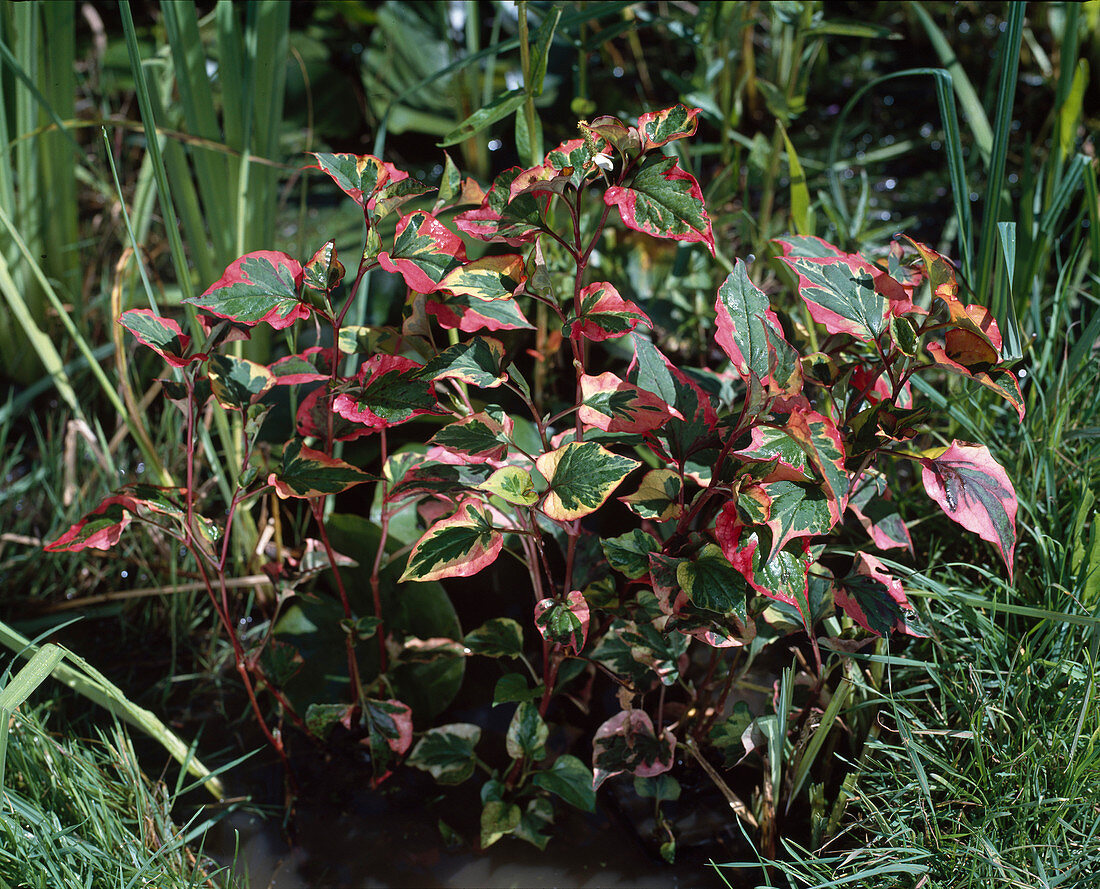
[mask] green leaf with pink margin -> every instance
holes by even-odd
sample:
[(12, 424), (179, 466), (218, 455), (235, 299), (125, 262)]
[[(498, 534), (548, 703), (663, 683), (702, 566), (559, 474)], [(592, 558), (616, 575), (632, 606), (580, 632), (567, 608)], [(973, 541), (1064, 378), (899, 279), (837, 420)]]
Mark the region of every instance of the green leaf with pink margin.
[(905, 548), (913, 553), (913, 544), (907, 526), (891, 500), (886, 478), (879, 470), (867, 469), (854, 483), (847, 505), (879, 549)]
[(589, 340), (600, 341), (623, 336), (633, 331), (640, 322), (652, 328), (652, 323), (648, 316), (633, 302), (622, 298), (615, 287), (607, 282), (598, 282), (587, 286), (580, 291), (581, 311), (579, 316), (566, 321), (564, 333), (573, 336), (583, 336)]
[(428, 361), (417, 375), (423, 379), (432, 381), (451, 378), (482, 388), (497, 388), (507, 379), (502, 370), (505, 356), (505, 348), (498, 339), (487, 337), (474, 337), (470, 341), (453, 344)]
[(800, 293), (815, 321), (823, 325), (830, 334), (848, 334), (864, 342), (874, 342), (887, 327), (890, 314), (888, 300), (876, 290), (874, 267), (858, 256), (847, 255), (837, 258), (782, 258), (798, 276)]
[(637, 127), (643, 143), (643, 150), (647, 151), (664, 145), (671, 141), (692, 136), (697, 131), (699, 108), (688, 108), (681, 103), (664, 110), (642, 114), (638, 119)]
[(769, 383), (777, 360), (765, 329), (771, 323), (778, 324), (767, 297), (748, 277), (746, 264), (738, 258), (732, 271), (718, 288), (715, 309), (717, 317), (716, 341), (730, 359), (736, 372), (744, 379), (752, 372), (765, 384)]
[(447, 274), (439, 284), (439, 289), (446, 290), (453, 294), (474, 297), (481, 300), (494, 300), (511, 298), (516, 290), (523, 284), (526, 278), (524, 260), (518, 254), (489, 255), (465, 263)]
[(926, 348), (938, 366), (944, 370), (973, 380), (996, 393), (1010, 404), (1017, 412), (1021, 421), (1024, 417), (1026, 409), (1018, 382), (1012, 371), (1004, 368), (990, 367), (983, 369), (971, 369), (951, 359), (942, 345), (933, 342), (927, 344)]
[(994, 545), (1000, 553), (1012, 579), (1014, 550), (1017, 538), (1015, 524), (1017, 501), (1015, 490), (1004, 469), (997, 463), (984, 445), (976, 445), (953, 441), (950, 446), (934, 457), (921, 456), (922, 480), (927, 493), (951, 519)]
[(124, 312), (117, 321), (143, 344), (152, 349), (173, 367), (184, 367), (194, 361), (203, 359), (207, 356), (202, 353), (190, 354), (191, 337), (183, 333), (178, 323), (172, 319), (160, 316), (149, 309), (134, 309)]
[(463, 295), (435, 293), (425, 303), (426, 313), (434, 316), (443, 329), (458, 329), (467, 333), (485, 330), (495, 331), (500, 330), (535, 329), (525, 316), (514, 299), (483, 300)]
[(226, 354), (218, 354), (211, 356), (207, 366), (212, 392), (222, 406), (227, 409), (243, 412), (258, 401), (275, 385), (276, 379), (273, 373), (263, 365)]
[(627, 186), (612, 186), (606, 190), (604, 199), (607, 206), (617, 207), (625, 226), (658, 237), (690, 242), (702, 242), (714, 254), (714, 242), (711, 224), (699, 184), (692, 175), (679, 167), (675, 158), (652, 154), (643, 161)]
[(657, 396), (622, 380), (610, 371), (595, 377), (583, 374), (580, 379), (582, 402), (577, 412), (581, 422), (609, 433), (643, 433), (661, 427), (673, 416), (683, 419), (675, 408), (671, 408)]
[(742, 621), (747, 620), (746, 597), (746, 584), (738, 571), (724, 554), (719, 545), (708, 543), (692, 558), (680, 562), (676, 569), (677, 581), (692, 603), (697, 607), (722, 614), (732, 614)]
[(590, 612), (588, 604), (581, 592), (574, 590), (567, 595), (564, 601), (551, 598), (544, 599), (536, 604), (534, 612), (535, 625), (543, 639), (552, 644), (560, 645), (569, 649), (575, 654), (580, 654), (586, 644), (590, 620)]
[(364, 208), (373, 208), (375, 197), (385, 184), (400, 181), (408, 178), (408, 174), (372, 155), (336, 154), (311, 152), (318, 162), (315, 167), (308, 167), (322, 170), (332, 178), (339, 188)]
[(847, 255), (840, 249), (816, 236), (795, 235), (788, 235), (783, 238), (772, 239), (772, 243), (779, 245), (784, 257), (797, 258), (815, 258), (819, 259), (834, 258), (842, 258)]
[(512, 418), (499, 407), (490, 407), (485, 410), (462, 418), (442, 428), (431, 438), (429, 443), (440, 446), (475, 462), (499, 461), (503, 459), (508, 449), (513, 426)]
[(450, 577), (467, 577), (477, 573), (495, 561), (503, 546), (503, 535), (494, 528), (491, 512), (480, 501), (471, 498), (463, 501), (454, 514), (433, 524), (414, 546), (400, 582), (413, 580), (422, 582)]
[(772, 541), (768, 559), (785, 546), (790, 540), (821, 535), (826, 533), (834, 526), (833, 509), (834, 504), (822, 489), (816, 486), (805, 486), (791, 481), (778, 481), (761, 485), (764, 492), (771, 499), (770, 514), (765, 526), (771, 531)]
[(268, 475), (268, 484), (272, 485), (280, 499), (306, 499), (339, 493), (354, 486), (377, 478), (341, 460), (329, 456), (324, 453), (305, 446), (301, 439), (295, 438), (285, 445), (281, 469)]
[(316, 252), (303, 269), (303, 283), (305, 287), (327, 295), (341, 283), (345, 274), (345, 268), (338, 258), (334, 240), (329, 240), (320, 248)]
[(864, 629), (876, 635), (883, 636), (894, 630), (913, 636), (927, 636), (926, 632), (911, 607), (900, 581), (893, 577), (878, 558), (860, 551), (856, 556), (856, 572), (840, 580), (834, 593), (835, 604)]
[(679, 518), (682, 513), (680, 497), (684, 482), (674, 470), (656, 469), (646, 473), (635, 493), (617, 498), (641, 518), (665, 521)]
[(363, 703), (362, 720), (368, 731), (369, 745), (375, 786), (391, 774), (390, 764), (402, 755), (411, 747), (413, 735), (412, 710), (408, 705), (396, 699), (381, 700), (366, 698)]
[(332, 398), (326, 386), (319, 386), (303, 398), (299, 405), (296, 417), (296, 431), (302, 437), (310, 437), (326, 440), (329, 435), (329, 425), (331, 417), (331, 433), (333, 441), (351, 441), (371, 434), (375, 428), (352, 422), (331, 411)]
[(640, 465), (639, 461), (614, 454), (595, 442), (570, 442), (564, 446), (537, 458), (535, 466), (549, 484), (549, 489), (543, 501), (542, 510), (551, 518), (561, 521), (572, 521), (594, 512), (602, 506), (614, 490), (631, 471)]
[(420, 293), (431, 293), (440, 288), (442, 280), (466, 263), (466, 250), (461, 238), (427, 212), (416, 211), (401, 218), (397, 223), (393, 249), (378, 253), (378, 261), (381, 267), (388, 272), (401, 274), (409, 288)]
[(596, 731), (593, 743), (593, 789), (598, 789), (605, 780), (623, 772), (629, 772), (638, 777), (653, 777), (670, 770), (674, 763), (676, 738), (667, 728), (658, 739), (651, 718), (642, 710), (630, 709), (619, 712), (603, 723)]
[(399, 180), (390, 179), (381, 187), (367, 206), (368, 214), (375, 223), (413, 199), (425, 195), (432, 191), (431, 187), (420, 181), (407, 177)]
[(134, 498), (118, 495), (112, 495), (103, 500), (97, 507), (72, 526), (58, 539), (43, 546), (43, 550), (49, 552), (75, 552), (86, 549), (108, 550), (118, 542), (122, 532), (131, 522), (137, 509), (137, 504)]
[(301, 265), (287, 254), (275, 251), (257, 251), (240, 257), (229, 266), (221, 278), (200, 295), (183, 300), (210, 314), (250, 327), (262, 322), (268, 323), (275, 329), (283, 329), (309, 316), (311, 307), (300, 298), (299, 292), (303, 281), (303, 270)]
[(435, 412), (438, 406), (431, 384), (419, 377), (422, 365), (401, 356), (376, 354), (363, 363), (356, 377), (356, 385), (348, 392), (337, 395), (333, 402), (333, 412), (352, 422), (363, 424), (373, 429), (381, 429), (404, 423), (418, 415)]
[(783, 425), (784, 431), (800, 445), (824, 480), (832, 509), (834, 522), (839, 522), (847, 501), (849, 481), (845, 465), (846, 456), (843, 439), (835, 423), (826, 416), (811, 410), (793, 410)]
[[(548, 152), (542, 164), (520, 172), (510, 184), (510, 200), (525, 194), (536, 194), (542, 192), (562, 194), (567, 186), (577, 187), (593, 169), (594, 152), (583, 138), (567, 140)], [(602, 140), (596, 139), (596, 152), (602, 147)]]
[(549, 197), (526, 194), (511, 197), (511, 185), (523, 171), (521, 167), (512, 167), (498, 175), (486, 195), (480, 207), (456, 215), (454, 219), (457, 229), (472, 237), (489, 242), (504, 242), (514, 247), (534, 241), (545, 228), (545, 214), (548, 204)]
[(298, 385), (311, 382), (321, 382), (331, 378), (332, 364), (335, 358), (335, 350), (314, 346), (295, 354), (286, 356), (268, 365), (268, 369), (274, 377), (276, 386), (291, 385)]
[(801, 482), (810, 481), (813, 476), (812, 464), (806, 452), (795, 439), (779, 428), (757, 425), (751, 429), (749, 443), (743, 447), (732, 450), (731, 454), (746, 460), (761, 463), (775, 462), (774, 466), (765, 477), (767, 481), (777, 481), (784, 480)]

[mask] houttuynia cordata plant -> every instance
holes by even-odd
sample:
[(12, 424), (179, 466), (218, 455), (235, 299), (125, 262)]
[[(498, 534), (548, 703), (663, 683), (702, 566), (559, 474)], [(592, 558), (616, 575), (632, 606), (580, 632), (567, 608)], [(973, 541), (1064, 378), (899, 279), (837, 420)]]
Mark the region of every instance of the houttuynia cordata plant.
[[(954, 374), (991, 389), (1024, 413), (1019, 387), (1001, 361), (1001, 336), (988, 309), (964, 302), (950, 261), (927, 246), (904, 238), (876, 257), (846, 253), (815, 237), (793, 236), (774, 242), (807, 311), (806, 323), (784, 320), (739, 258), (715, 295), (713, 366), (693, 369), (669, 358), (628, 280), (603, 281), (601, 256), (608, 240), (648, 236), (714, 254), (716, 242), (699, 183), (664, 146), (694, 134), (698, 111), (678, 105), (626, 124), (612, 117), (595, 118), (533, 168), (506, 170), (484, 191), (448, 161), (432, 204), (429, 187), (372, 155), (316, 154), (316, 165), (362, 208), (366, 234), (350, 287), (332, 239), (304, 262), (274, 250), (249, 253), (193, 301), (207, 338), (197, 343), (172, 318), (133, 308), (119, 322), (174, 369), (163, 390), (183, 411), (186, 484), (176, 490), (139, 485), (122, 488), (48, 547), (53, 551), (111, 547), (134, 520), (176, 540), (191, 554), (229, 641), (256, 718), (284, 759), (283, 720), (324, 738), (336, 727), (368, 749), (377, 783), (404, 762), (453, 785), (484, 773), (481, 845), (512, 834), (544, 847), (557, 800), (591, 810), (601, 783), (625, 771), (644, 784), (673, 769), (679, 744), (699, 759), (738, 760), (767, 731), (729, 697), (741, 664), (773, 640), (790, 636), (808, 678), (794, 726), (825, 709), (850, 637), (921, 632), (903, 586), (876, 551), (913, 548), (906, 525), (891, 501), (891, 485), (919, 483), (948, 517), (995, 546), (1011, 575), (1016, 534), (1014, 486), (983, 444), (960, 441), (929, 448), (934, 409), (917, 401), (910, 380)], [(463, 635), (453, 620), (415, 624), (410, 604), (451, 614), (439, 583), (490, 571), (508, 552), (524, 565), (526, 624), (502, 615)], [(268, 569), (276, 596), (242, 600), (230, 588), (232, 524), (244, 509), (291, 528), (295, 502), (306, 504), (316, 537), (281, 543)], [(502, 751), (485, 753), (481, 727), (471, 723), (435, 724), (469, 657), (497, 658), (518, 668), (501, 672), (491, 703), (515, 707)], [(242, 463), (228, 504), (205, 487), (196, 433), (213, 401), (240, 416)], [(365, 328), (344, 320), (360, 282), (372, 270), (400, 276), (408, 293), (401, 328)], [(262, 324), (291, 333), (296, 350), (266, 366), (236, 356), (225, 346)], [(600, 720), (590, 760), (552, 741), (551, 724), (579, 708)], [(296, 404), (294, 436), (272, 444), (261, 435), (273, 404)], [(371, 515), (334, 515), (325, 501), (358, 485)], [(531, 368), (565, 350), (565, 374), (533, 388)], [(345, 663), (349, 685), (322, 681), (334, 648)], [(262, 633), (242, 631), (246, 607), (260, 610)], [(797, 795), (806, 776), (795, 774), (784, 792)], [(769, 786), (765, 798), (773, 810), (782, 788)]]

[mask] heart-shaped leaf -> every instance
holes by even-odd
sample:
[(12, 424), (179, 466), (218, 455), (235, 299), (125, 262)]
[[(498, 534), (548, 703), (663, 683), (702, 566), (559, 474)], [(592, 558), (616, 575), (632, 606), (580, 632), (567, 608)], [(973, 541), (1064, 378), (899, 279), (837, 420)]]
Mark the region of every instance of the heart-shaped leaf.
[(546, 598), (536, 604), (534, 614), (535, 627), (547, 642), (571, 648), (574, 654), (579, 654), (583, 649), (587, 639), (591, 612), (582, 592), (574, 590), (569, 593), (564, 600)]
[(496, 560), (503, 545), (503, 535), (494, 528), (492, 516), (487, 508), (477, 500), (469, 499), (464, 501), (453, 515), (437, 522), (418, 540), (410, 554), (407, 567), (400, 581), (412, 580), (425, 581), (451, 577), (465, 577), (475, 574)]
[(265, 321), (276, 329), (282, 329), (309, 316), (311, 307), (298, 296), (304, 278), (302, 266), (285, 253), (273, 251), (258, 251), (240, 257), (229, 266), (221, 278), (200, 295), (184, 300), (215, 316), (249, 327)]
[(627, 474), (639, 465), (639, 461), (614, 454), (595, 442), (571, 442), (565, 446), (537, 458), (536, 467), (549, 484), (549, 490), (543, 502), (543, 510), (552, 518), (563, 521), (573, 520), (592, 513), (605, 503), (609, 496)]

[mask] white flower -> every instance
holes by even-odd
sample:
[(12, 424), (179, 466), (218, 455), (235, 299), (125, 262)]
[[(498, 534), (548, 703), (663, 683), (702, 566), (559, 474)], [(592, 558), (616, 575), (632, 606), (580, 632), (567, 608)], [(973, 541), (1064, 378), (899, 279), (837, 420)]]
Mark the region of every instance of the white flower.
[(593, 162), (601, 169), (608, 172), (611, 172), (613, 168), (613, 160), (607, 153), (599, 152), (593, 156)]

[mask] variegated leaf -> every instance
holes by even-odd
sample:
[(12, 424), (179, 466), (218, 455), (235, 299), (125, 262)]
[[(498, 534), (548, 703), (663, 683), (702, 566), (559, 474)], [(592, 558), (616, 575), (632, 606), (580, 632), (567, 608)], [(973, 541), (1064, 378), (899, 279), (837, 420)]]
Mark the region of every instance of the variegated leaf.
[(697, 131), (699, 108), (688, 108), (682, 104), (677, 105), (655, 112), (644, 113), (639, 117), (637, 127), (642, 140), (643, 150), (650, 150), (666, 144), (671, 141), (692, 136)]
[(900, 581), (893, 577), (878, 558), (860, 551), (856, 556), (856, 572), (840, 580), (835, 592), (835, 604), (866, 630), (876, 635), (886, 635), (895, 630), (913, 636), (927, 636), (911, 607)]
[(612, 186), (605, 191), (605, 204), (618, 208), (624, 223), (630, 228), (658, 237), (691, 242), (702, 242), (714, 253), (713, 233), (699, 184), (692, 175), (679, 167), (675, 158), (655, 154), (645, 158), (627, 186)]
[[(925, 346), (939, 367), (951, 373), (968, 378), (993, 391), (1010, 403), (1017, 412), (1022, 421), (1026, 410), (1017, 379), (1011, 370), (997, 367), (972, 368), (952, 359), (945, 348), (937, 343), (932, 342)], [(972, 334), (966, 334), (976, 342), (987, 345)], [(956, 330), (948, 333), (949, 343), (951, 335), (964, 333)]]
[(435, 411), (438, 405), (430, 383), (420, 378), (421, 365), (401, 356), (376, 354), (362, 365), (356, 378), (357, 385), (350, 391), (336, 396), (333, 402), (333, 411), (351, 422), (360, 423), (374, 429), (386, 428), (406, 422), (416, 416)]
[(803, 537), (811, 537), (827, 533), (835, 524), (830, 499), (820, 488), (802, 485), (788, 481), (779, 481), (762, 485), (763, 490), (771, 500), (770, 513), (766, 525), (771, 532), (772, 538), (769, 558), (790, 540)]
[(876, 290), (874, 267), (857, 256), (847, 255), (839, 258), (812, 259), (808, 258), (782, 258), (799, 277), (799, 292), (806, 303), (814, 320), (824, 325), (830, 334), (846, 333), (864, 342), (874, 342), (887, 327), (890, 315), (888, 300)]
[(433, 315), (444, 329), (458, 329), (464, 332), (471, 333), (481, 330), (495, 331), (499, 330), (534, 329), (519, 307), (515, 299), (483, 300), (463, 295), (435, 293), (426, 301), (425, 308), (428, 314)]
[(272, 485), (281, 499), (295, 498), (304, 499), (335, 494), (367, 481), (376, 480), (373, 476), (343, 461), (308, 447), (298, 438), (290, 440), (284, 449), (281, 469), (268, 475), (268, 483)]
[(580, 293), (581, 307), (579, 316), (566, 322), (566, 332), (572, 336), (581, 336), (594, 341), (601, 341), (626, 335), (634, 330), (640, 322), (652, 328), (652, 323), (648, 316), (633, 302), (622, 298), (614, 286), (607, 282), (597, 282), (582, 289)]
[(208, 373), (213, 394), (224, 408), (243, 412), (262, 398), (265, 393), (275, 385), (276, 379), (273, 373), (266, 367), (251, 361), (226, 354), (218, 354), (211, 357), (208, 363)]
[(879, 549), (905, 548), (912, 552), (913, 545), (907, 526), (891, 500), (886, 478), (881, 472), (868, 468), (853, 485), (853, 489), (847, 505)]
[(636, 493), (617, 498), (641, 518), (665, 521), (679, 518), (682, 511), (680, 500), (683, 483), (680, 477), (675, 471), (664, 469), (654, 469), (645, 474)]
[(546, 598), (536, 604), (534, 612), (534, 623), (542, 637), (549, 643), (564, 646), (572, 650), (574, 654), (579, 654), (584, 648), (587, 638), (590, 620), (590, 612), (588, 604), (581, 592), (573, 590), (563, 600)]
[(593, 744), (593, 786), (596, 790), (609, 777), (628, 771), (639, 777), (653, 777), (669, 770), (673, 767), (676, 739), (667, 728), (658, 739), (651, 719), (644, 711), (632, 709), (622, 711), (608, 719), (597, 729)]
[(661, 427), (674, 415), (681, 420), (678, 410), (670, 407), (657, 396), (622, 380), (610, 371), (595, 377), (583, 374), (580, 380), (582, 395), (582, 403), (577, 411), (581, 422), (606, 432), (617, 433), (642, 433)]
[(452, 232), (432, 215), (423, 211), (416, 211), (403, 217), (398, 221), (392, 250), (378, 253), (378, 262), (385, 271), (401, 274), (409, 288), (420, 293), (431, 293), (440, 288), (445, 278), (466, 263), (465, 247), (460, 237)]
[(430, 443), (473, 458), (478, 462), (502, 460), (507, 451), (513, 424), (511, 417), (501, 409), (494, 407), (458, 420), (439, 430), (431, 439)]
[(451, 378), (482, 388), (496, 388), (506, 379), (502, 369), (505, 353), (504, 345), (498, 340), (488, 337), (475, 337), (469, 341), (452, 345), (427, 362), (419, 373), (420, 378), (431, 380)]
[(133, 309), (122, 313), (118, 322), (129, 331), (136, 339), (156, 352), (173, 367), (184, 367), (193, 361), (207, 357), (202, 353), (190, 354), (191, 337), (183, 333), (178, 323), (172, 319), (160, 316), (149, 309)]
[(563, 521), (577, 519), (596, 511), (606, 500), (627, 474), (639, 465), (639, 461), (617, 455), (594, 442), (571, 442), (565, 446), (536, 458), (536, 467), (550, 486), (542, 506), (544, 512), (552, 518)]
[(310, 313), (310, 306), (301, 300), (299, 293), (303, 279), (303, 269), (299, 263), (284, 253), (273, 251), (258, 251), (240, 257), (228, 267), (222, 277), (199, 296), (184, 300), (207, 312), (250, 328), (261, 322), (266, 322), (276, 329), (286, 328), (298, 320), (307, 318)]
[(464, 263), (446, 274), (439, 284), (439, 289), (448, 290), (451, 294), (476, 298), (481, 300), (509, 299), (526, 280), (524, 258), (515, 254), (486, 256)]
[(516, 466), (506, 466), (497, 470), (487, 479), (476, 487), (496, 495), (513, 505), (530, 506), (536, 504), (538, 497), (531, 475), (527, 470)]
[(45, 545), (43, 549), (48, 552), (77, 551), (88, 549), (108, 550), (117, 543), (123, 530), (131, 523), (137, 505), (134, 499), (126, 496), (112, 495), (103, 500), (97, 507), (72, 526), (58, 539)]
[(746, 597), (746, 582), (722, 552), (722, 548), (715, 544), (707, 544), (692, 558), (681, 561), (676, 568), (677, 581), (692, 603), (697, 607), (722, 614), (732, 614), (742, 621), (747, 620)]
[(1005, 562), (1011, 579), (1016, 538), (1015, 520), (1017, 509), (1017, 500), (1015, 490), (1004, 469), (994, 459), (986, 446), (954, 442), (936, 456), (921, 456), (922, 481), (929, 496), (957, 523), (995, 545)]
[(496, 560), (503, 545), (503, 535), (494, 527), (491, 513), (483, 504), (473, 498), (463, 501), (453, 515), (437, 522), (418, 540), (410, 554), (407, 566), (400, 581), (416, 580), (421, 582), (451, 577), (466, 577), (477, 573)]
[(303, 269), (303, 283), (307, 288), (327, 294), (334, 290), (341, 282), (345, 274), (345, 268), (338, 258), (334, 240), (329, 240), (320, 248), (316, 252)]

